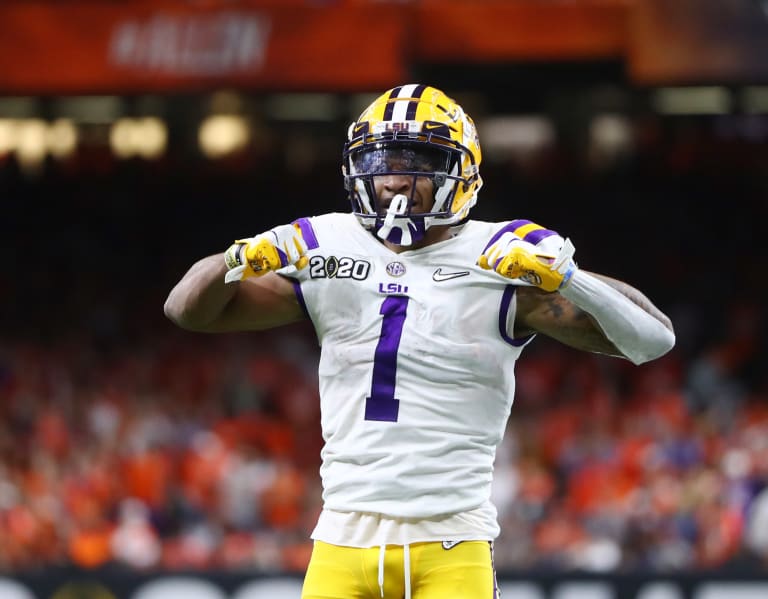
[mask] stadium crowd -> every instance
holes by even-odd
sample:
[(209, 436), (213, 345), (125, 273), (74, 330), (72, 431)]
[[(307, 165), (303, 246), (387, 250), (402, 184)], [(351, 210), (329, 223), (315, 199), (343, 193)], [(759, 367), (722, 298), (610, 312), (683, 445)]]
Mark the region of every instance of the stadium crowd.
[[(14, 571), (68, 562), (86, 568), (115, 563), (138, 568), (262, 568), (269, 571), (302, 571), (310, 553), (308, 537), (319, 509), (317, 395), (312, 368), (316, 361), (312, 338), (297, 330), (290, 334), (214, 339), (165, 338), (140, 351), (105, 353), (82, 342), (51, 347), (19, 342), (3, 348), (0, 411), (3, 423), (0, 450), (0, 567)], [(741, 337), (725, 340), (690, 365), (676, 353), (639, 369), (612, 359), (576, 356), (551, 344), (533, 348), (518, 370), (519, 389), (506, 440), (498, 456), (494, 495), (505, 530), (494, 552), (499, 569), (542, 567), (596, 570), (646, 568), (662, 571), (721, 566), (750, 554), (756, 560), (768, 558), (768, 397), (741, 388), (728, 374), (756, 348), (749, 327)]]
[[(163, 297), (190, 258), (223, 249), (235, 236), (291, 218), (302, 201), (308, 212), (334, 208), (333, 201), (316, 200), (314, 189), (339, 190), (338, 171), (326, 165), (284, 187), (285, 170), (173, 177), (174, 167), (132, 164), (105, 168), (97, 159), (74, 174), (55, 164), (44, 177), (26, 179), (7, 158), (0, 167), (6, 217), (0, 231), (11, 246), (4, 254), (0, 291), (5, 298), (0, 341), (0, 571), (27, 571), (54, 565), (156, 569), (220, 568), (303, 572), (311, 547), (309, 537), (320, 507), (317, 346), (312, 330), (301, 325), (264, 333), (211, 336), (180, 332), (162, 318)], [(638, 150), (630, 161), (613, 163), (608, 171), (583, 171), (566, 152), (546, 154), (533, 162), (488, 164), (478, 216), (532, 218), (573, 237), (581, 263), (595, 262), (647, 290), (676, 324), (678, 347), (661, 359), (638, 368), (616, 359), (580, 354), (546, 340), (535, 340), (519, 362), (517, 397), (499, 455), (493, 490), (504, 532), (495, 545), (498, 570), (541, 568), (664, 572), (733, 566), (768, 567), (768, 386), (766, 382), (764, 247), (766, 214), (765, 140), (683, 127)], [(264, 199), (290, 193), (284, 215), (278, 201), (266, 217)], [(235, 206), (211, 219), (210, 202), (220, 206), (235, 198)]]

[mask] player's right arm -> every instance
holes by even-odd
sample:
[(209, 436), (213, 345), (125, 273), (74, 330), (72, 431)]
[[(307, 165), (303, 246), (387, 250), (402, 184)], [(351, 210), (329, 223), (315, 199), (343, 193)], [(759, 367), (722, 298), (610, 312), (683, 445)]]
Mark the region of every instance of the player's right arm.
[(223, 332), (266, 329), (302, 320), (305, 315), (296, 295), (293, 284), (289, 279), (273, 272), (293, 265), (298, 269), (305, 267), (307, 247), (299, 227), (294, 225), (282, 225), (252, 238), (236, 241), (226, 252), (209, 256), (195, 263), (171, 291), (164, 305), (165, 315), (182, 328), (202, 332)]
[(171, 291), (163, 307), (167, 317), (182, 328), (200, 332), (225, 332), (267, 329), (302, 320), (305, 316), (296, 296), (293, 285), (289, 279), (271, 272), (259, 277), (228, 284), (224, 283), (227, 270), (224, 260), (224, 254), (220, 253), (202, 259), (195, 263)]

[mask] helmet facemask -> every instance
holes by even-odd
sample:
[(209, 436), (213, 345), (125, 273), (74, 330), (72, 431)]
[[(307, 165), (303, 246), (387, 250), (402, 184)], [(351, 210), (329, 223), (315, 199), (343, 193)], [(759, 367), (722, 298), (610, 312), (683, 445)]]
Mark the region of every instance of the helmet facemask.
[[(354, 212), (365, 226), (375, 231), (381, 239), (400, 245), (410, 245), (422, 239), (429, 227), (439, 221), (449, 219), (452, 215), (450, 207), (458, 186), (464, 183), (459, 175), (460, 153), (448, 148), (416, 142), (398, 142), (391, 141), (364, 144), (347, 155), (345, 162), (345, 185), (349, 192)], [(392, 176), (411, 178), (407, 196), (399, 194), (389, 198), (380, 198), (376, 191), (376, 178)], [(425, 178), (431, 180), (433, 204), (427, 212), (413, 212), (414, 196), (418, 182)]]
[[(343, 174), (353, 212), (364, 227), (375, 231), (380, 238), (397, 245), (410, 245), (423, 238), (428, 228), (434, 225), (452, 225), (464, 220), (475, 203), (482, 183), (479, 173), (481, 152), (474, 123), (460, 106), (438, 89), (420, 84), (407, 84), (388, 90), (367, 107), (356, 121), (350, 125), (343, 155)], [(410, 197), (376, 193), (376, 178), (380, 176), (412, 177), (409, 187)], [(414, 201), (418, 186), (422, 191), (417, 197), (423, 203), (423, 177), (432, 181), (431, 207)]]

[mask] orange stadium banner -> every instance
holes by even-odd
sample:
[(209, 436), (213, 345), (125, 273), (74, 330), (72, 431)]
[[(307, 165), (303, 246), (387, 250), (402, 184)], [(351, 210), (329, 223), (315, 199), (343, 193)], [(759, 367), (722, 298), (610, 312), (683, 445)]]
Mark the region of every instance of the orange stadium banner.
[(0, 4), (0, 94), (136, 93), (201, 91), (225, 86), (246, 89), (298, 91), (377, 91), (406, 81), (413, 65), (557, 61), (624, 60), (631, 79), (640, 84), (719, 81), (765, 81), (768, 77), (768, 5), (748, 0), (546, 0), (378, 0), (337, 0), (325, 3), (302, 0), (130, 0), (115, 2), (76, 0), (61, 3), (42, 0), (3, 0)]
[(423, 0), (419, 3), (417, 31), (414, 41), (419, 59), (438, 63), (447, 60), (470, 62), (495, 61), (595, 59), (621, 59), (624, 55), (626, 46), (628, 2), (624, 0), (550, 0), (546, 2), (539, 0), (484, 0), (480, 2), (468, 2), (464, 0)]
[(403, 5), (376, 3), (364, 6), (338, 4), (327, 6), (290, 2), (250, 3), (190, 2), (159, 0), (151, 2), (73, 2), (13, 1), (0, 3), (0, 93), (123, 93), (157, 91), (195, 91), (223, 85), (288, 90), (343, 90), (384, 88), (405, 79), (405, 22)]

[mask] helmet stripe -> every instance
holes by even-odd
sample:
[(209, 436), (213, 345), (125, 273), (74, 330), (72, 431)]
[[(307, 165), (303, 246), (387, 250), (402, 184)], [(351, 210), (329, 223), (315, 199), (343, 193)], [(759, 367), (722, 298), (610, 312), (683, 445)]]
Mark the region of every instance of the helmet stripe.
[(399, 122), (407, 120), (407, 112), (415, 90), (418, 86), (414, 84), (410, 84), (402, 87), (402, 88), (396, 100), (391, 102), (394, 107), (392, 115), (392, 121)]
[(412, 101), (409, 102), (406, 113), (406, 120), (415, 120), (418, 106), (421, 98), (426, 88), (426, 85), (418, 85), (414, 90), (411, 95)]
[(416, 113), (420, 99), (426, 89), (426, 85), (416, 84), (409, 84), (393, 89), (388, 98), (383, 116), (385, 121), (391, 120), (396, 122), (415, 119)]
[(383, 121), (388, 121), (392, 119), (395, 103), (394, 101), (399, 95), (404, 86), (398, 86), (392, 90), (386, 102), (383, 117)]

